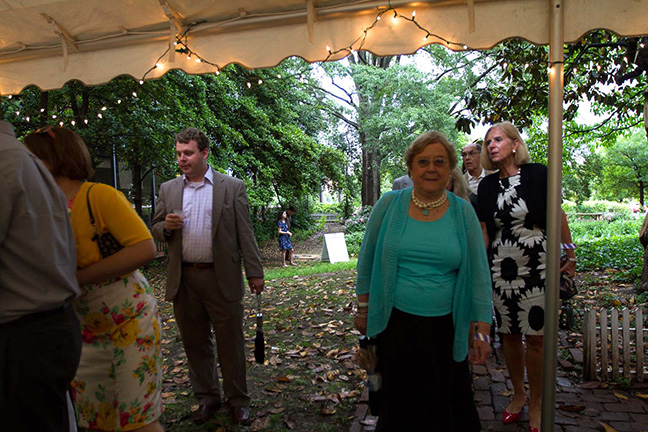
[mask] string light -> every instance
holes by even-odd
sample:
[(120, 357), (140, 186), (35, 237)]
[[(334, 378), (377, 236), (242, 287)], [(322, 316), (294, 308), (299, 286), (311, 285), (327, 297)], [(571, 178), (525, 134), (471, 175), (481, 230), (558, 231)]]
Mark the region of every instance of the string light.
[(122, 100), (120, 99), (118, 99), (117, 102), (117, 104), (121, 104)]
[(27, 123), (28, 122), (30, 121), (30, 117), (28, 115), (26, 118)]
[(260, 86), (263, 82), (263, 80), (261, 79), (260, 80), (259, 78), (258, 83)]
[(59, 123), (60, 128), (61, 126), (62, 128), (64, 124), (61, 120)]
[(75, 126), (76, 124), (75, 120), (72, 120), (71, 123), (72, 126)]
[(251, 84), (252, 83), (248, 82), (246, 83), (248, 88), (251, 88)]
[(56, 119), (57, 117), (54, 113), (52, 116), (53, 119)]
[(104, 105), (101, 109), (102, 111), (106, 111), (107, 109), (106, 105), (105, 107)]
[(414, 10), (412, 13), (412, 18), (414, 19), (416, 15), (416, 11)]
[(98, 118), (102, 118), (103, 117), (101, 113), (99, 113), (97, 114)]
[(87, 124), (88, 124), (88, 119), (84, 119), (84, 123)]
[(143, 85), (144, 81), (145, 80), (139, 80), (139, 84), (142, 85)]
[(137, 98), (138, 97), (136, 92), (132, 92), (133, 97)]

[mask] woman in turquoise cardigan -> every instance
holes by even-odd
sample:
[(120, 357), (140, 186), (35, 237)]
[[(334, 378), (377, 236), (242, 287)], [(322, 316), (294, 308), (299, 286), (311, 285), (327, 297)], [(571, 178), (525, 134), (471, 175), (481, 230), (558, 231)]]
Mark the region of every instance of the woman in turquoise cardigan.
[[(445, 189), (451, 172), (457, 163), (457, 154), (453, 146), (441, 132), (427, 132), (415, 139), (405, 152), (405, 161), (414, 187), (386, 193), (378, 202), (371, 213), (359, 255), (357, 284), (358, 308), (354, 323), (360, 332), (378, 340), (378, 368), (383, 380), (383, 399), (380, 409), (377, 431), (479, 431), (481, 427), (472, 396), (467, 358), (471, 346), (470, 360), (476, 364), (483, 363), (490, 352), (490, 324), (492, 317), (491, 279), (480, 226), (472, 206)], [(471, 322), (478, 323), (474, 340), (468, 340)]]

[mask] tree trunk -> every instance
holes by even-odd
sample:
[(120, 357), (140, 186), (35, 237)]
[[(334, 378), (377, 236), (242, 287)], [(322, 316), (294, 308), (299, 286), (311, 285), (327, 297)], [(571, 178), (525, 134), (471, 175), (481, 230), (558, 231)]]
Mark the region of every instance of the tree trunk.
[(132, 174), (134, 194), (133, 200), (135, 205), (135, 209), (138, 214), (143, 218), (142, 209), (142, 167), (139, 162), (132, 165)]
[(639, 184), (639, 188), (640, 202), (642, 209), (644, 205), (644, 199), (645, 189), (646, 185), (644, 184), (643, 180), (640, 180)]
[(361, 196), (362, 206), (374, 206), (380, 197), (380, 163), (381, 159), (378, 150), (365, 142), (365, 137), (362, 132), (360, 135), (360, 140), (362, 148), (362, 183)]

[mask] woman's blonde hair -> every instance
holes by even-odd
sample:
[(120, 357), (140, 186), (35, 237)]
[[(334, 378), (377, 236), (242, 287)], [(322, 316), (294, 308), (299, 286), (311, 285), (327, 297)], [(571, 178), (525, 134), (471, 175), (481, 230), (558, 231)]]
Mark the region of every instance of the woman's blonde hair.
[(73, 180), (86, 180), (94, 174), (91, 158), (84, 142), (79, 135), (68, 129), (61, 127), (52, 127), (48, 126), (28, 135), (24, 139), (24, 143), (29, 150), (37, 157), (47, 163), (51, 172), (54, 177), (66, 177)]
[(446, 136), (442, 132), (436, 131), (430, 131), (420, 135), (409, 145), (404, 154), (404, 159), (409, 175), (414, 157), (425, 149), (428, 145), (437, 143), (442, 145), (447, 151), (451, 169), (454, 169), (457, 165), (458, 159), (454, 145), (450, 143)]
[(461, 170), (458, 166), (453, 168), (450, 175), (450, 179), (452, 182), (452, 186), (450, 190), (452, 192), (457, 196), (465, 200), (469, 200), (468, 191), (468, 186)]
[(484, 140), (484, 149), (481, 153), (480, 161), (483, 168), (487, 170), (497, 170), (498, 166), (492, 162), (488, 149), (487, 138), (490, 132), (499, 127), (505, 135), (510, 139), (518, 142), (518, 147), (514, 155), (515, 164), (519, 166), (530, 162), (530, 157), (527, 145), (521, 136), (517, 128), (510, 121), (505, 121), (492, 125), (486, 132)]

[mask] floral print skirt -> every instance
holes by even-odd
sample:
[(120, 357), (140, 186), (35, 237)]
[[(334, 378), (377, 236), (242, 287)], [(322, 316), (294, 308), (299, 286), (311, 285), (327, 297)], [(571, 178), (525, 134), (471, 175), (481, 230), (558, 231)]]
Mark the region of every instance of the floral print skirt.
[(81, 296), (73, 303), (80, 321), (83, 341), (80, 364), (72, 386), (79, 427), (103, 430), (127, 431), (140, 428), (157, 420), (162, 413), (161, 384), (160, 325), (156, 301), (146, 279), (137, 271), (122, 279), (83, 286)]

